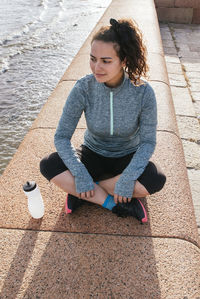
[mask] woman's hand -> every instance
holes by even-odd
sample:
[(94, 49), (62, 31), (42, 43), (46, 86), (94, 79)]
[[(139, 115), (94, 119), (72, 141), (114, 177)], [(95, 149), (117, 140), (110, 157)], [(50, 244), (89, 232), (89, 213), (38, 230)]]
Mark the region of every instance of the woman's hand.
[(114, 194), (114, 200), (117, 205), (118, 201), (120, 203), (126, 203), (131, 201), (131, 198), (123, 197), (117, 194)]
[(79, 194), (79, 198), (87, 200), (89, 198), (94, 196), (94, 190), (91, 190), (86, 192), (80, 193)]

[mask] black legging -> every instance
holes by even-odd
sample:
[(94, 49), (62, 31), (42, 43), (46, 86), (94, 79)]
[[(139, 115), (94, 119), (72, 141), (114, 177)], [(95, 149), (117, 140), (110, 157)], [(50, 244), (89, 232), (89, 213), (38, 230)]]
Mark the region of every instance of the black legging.
[[(124, 169), (128, 166), (134, 154), (134, 153), (129, 154), (123, 157), (117, 158), (104, 157), (92, 151), (88, 148), (86, 146), (82, 145), (80, 149), (77, 149), (78, 156), (87, 169), (94, 181), (95, 182), (108, 178), (116, 176), (122, 173)], [(150, 194), (160, 191), (163, 187), (166, 181), (166, 177), (156, 164), (150, 161), (149, 161), (143, 173), (139, 176), (137, 180), (143, 185)], [(56, 151), (48, 156), (42, 159), (40, 163), (40, 170), (43, 176), (50, 181), (52, 178), (68, 169), (65, 165), (62, 160)]]

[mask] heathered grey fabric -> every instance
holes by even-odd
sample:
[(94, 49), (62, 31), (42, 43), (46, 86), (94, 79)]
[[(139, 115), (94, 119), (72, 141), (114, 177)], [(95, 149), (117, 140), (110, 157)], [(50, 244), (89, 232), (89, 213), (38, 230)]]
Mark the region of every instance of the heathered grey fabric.
[[(87, 124), (87, 128), (84, 138), (84, 144), (93, 151), (101, 155), (108, 157), (120, 157), (136, 151), (131, 161), (120, 177), (115, 187), (115, 193), (125, 197), (131, 197), (134, 189), (135, 182), (142, 173), (155, 149), (156, 141), (157, 112), (155, 95), (151, 86), (145, 81), (143, 85), (135, 86), (126, 75), (121, 85), (116, 88), (109, 88), (103, 83), (98, 83), (93, 75), (88, 75), (77, 81), (74, 87), (71, 91), (65, 104), (55, 135), (55, 145), (59, 155), (70, 171), (75, 178), (76, 190), (79, 193), (88, 191), (94, 188), (93, 180), (85, 167), (79, 159), (73, 146), (70, 141), (81, 115), (84, 111)], [(113, 135), (110, 134), (110, 93), (113, 92)]]

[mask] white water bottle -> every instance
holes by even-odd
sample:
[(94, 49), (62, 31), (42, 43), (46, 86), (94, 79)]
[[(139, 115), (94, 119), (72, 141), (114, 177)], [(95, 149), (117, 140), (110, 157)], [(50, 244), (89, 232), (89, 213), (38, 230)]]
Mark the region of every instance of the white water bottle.
[(25, 185), (23, 187), (24, 192), (28, 198), (28, 209), (32, 217), (36, 219), (42, 218), (44, 214), (44, 205), (43, 201), (39, 188), (35, 182), (33, 181), (29, 182), (28, 180)]

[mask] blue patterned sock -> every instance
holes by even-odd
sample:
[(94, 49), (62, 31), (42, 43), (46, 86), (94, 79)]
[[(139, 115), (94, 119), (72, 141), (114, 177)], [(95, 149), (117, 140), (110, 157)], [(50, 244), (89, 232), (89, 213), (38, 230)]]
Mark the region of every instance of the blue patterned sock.
[(107, 209), (112, 210), (113, 207), (117, 205), (116, 204), (114, 201), (114, 197), (110, 195), (108, 195), (104, 202), (102, 206)]

